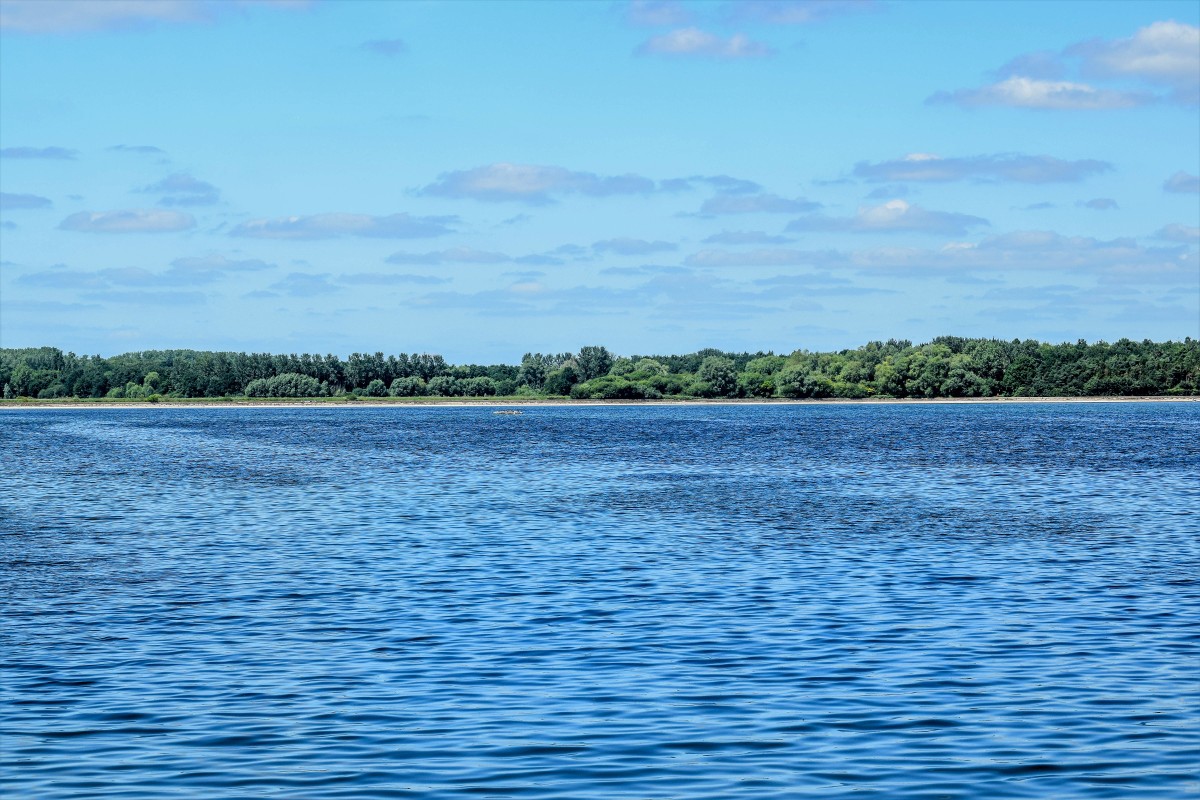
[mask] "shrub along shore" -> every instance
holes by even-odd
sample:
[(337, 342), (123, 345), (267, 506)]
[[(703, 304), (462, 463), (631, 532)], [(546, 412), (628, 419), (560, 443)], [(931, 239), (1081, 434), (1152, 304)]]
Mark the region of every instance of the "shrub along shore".
[(1200, 396), (1200, 341), (1188, 338), (1181, 342), (1130, 341), (1050, 344), (1029, 340), (974, 339), (946, 336), (918, 346), (908, 341), (872, 342), (856, 349), (822, 353), (798, 350), (788, 355), (703, 350), (687, 355), (616, 356), (603, 346), (585, 346), (577, 353), (526, 353), (518, 365), (450, 365), (440, 355), (355, 353), (344, 359), (334, 355), (242, 353), (175, 350), (133, 352), (110, 357), (80, 356), (54, 348), (0, 349), (0, 383), (5, 401), (88, 399), (107, 402), (183, 401), (262, 402), (274, 399), (308, 399), (323, 402), (394, 398), (416, 403), (444, 400), (589, 400), (792, 399), (1096, 397)]

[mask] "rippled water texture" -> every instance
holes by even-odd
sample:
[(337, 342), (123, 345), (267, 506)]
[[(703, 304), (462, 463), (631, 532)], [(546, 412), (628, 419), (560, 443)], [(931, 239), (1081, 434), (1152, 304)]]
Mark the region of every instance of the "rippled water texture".
[(1200, 740), (1196, 671), (1200, 660), (1200, 404), (1126, 404), (912, 406), (535, 407), (516, 417), (470, 408), (48, 410), (0, 413), (0, 540), (3, 558), (2, 785), (10, 798), (596, 798), (1142, 798), (1196, 797)]

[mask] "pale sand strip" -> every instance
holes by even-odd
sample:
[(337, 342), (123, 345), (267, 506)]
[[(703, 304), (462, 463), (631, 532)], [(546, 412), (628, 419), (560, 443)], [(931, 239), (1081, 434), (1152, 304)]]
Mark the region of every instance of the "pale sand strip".
[(542, 406), (569, 407), (626, 406), (634, 407), (701, 406), (859, 405), (864, 406), (906, 405), (913, 406), (948, 405), (1046, 404), (1077, 403), (1135, 403), (1200, 402), (1200, 396), (1119, 396), (1115, 397), (1026, 397), (899, 399), (755, 399), (641, 400), (583, 400), (529, 399), (512, 401), (504, 400), (404, 400), (384, 398), (363, 399), (351, 402), (302, 400), (288, 401), (258, 401), (163, 400), (157, 403), (116, 401), (0, 401), (0, 410), (62, 409), (79, 410), (114, 409), (253, 408), (275, 409), (290, 408), (310, 409), (331, 408), (534, 408)]

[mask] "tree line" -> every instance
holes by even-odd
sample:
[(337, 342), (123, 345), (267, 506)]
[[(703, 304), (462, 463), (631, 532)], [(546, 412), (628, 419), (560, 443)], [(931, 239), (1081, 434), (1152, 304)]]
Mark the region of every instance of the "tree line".
[(727, 398), (910, 398), (1022, 396), (1200, 395), (1200, 341), (1130, 341), (1050, 344), (1031, 340), (1001, 340), (943, 336), (918, 346), (907, 340), (874, 341), (857, 348), (833, 352), (739, 353), (708, 349), (685, 355), (615, 355), (603, 346), (585, 346), (576, 353), (526, 353), (518, 365), (449, 364), (440, 355), (355, 353), (344, 359), (335, 355), (246, 353), (170, 350), (132, 352), (110, 357), (79, 355), (51, 347), (0, 350), (0, 378), (4, 398), (104, 398), (123, 399), (261, 397), (473, 397), (516, 396), (588, 399)]

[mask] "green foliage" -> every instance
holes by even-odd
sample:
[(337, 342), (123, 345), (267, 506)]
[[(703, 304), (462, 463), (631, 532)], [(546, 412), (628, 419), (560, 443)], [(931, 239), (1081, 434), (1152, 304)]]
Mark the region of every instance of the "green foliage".
[(479, 377), (469, 378), (462, 382), (461, 388), (461, 392), (464, 396), (477, 397), (493, 396), (497, 394), (497, 382), (490, 377), (484, 376)]
[(388, 394), (394, 397), (409, 397), (422, 396), (426, 394), (426, 384), (424, 380), (419, 377), (413, 376), (397, 378), (393, 381), (389, 389)]
[(581, 380), (586, 381), (602, 376), (607, 375), (613, 364), (614, 359), (611, 353), (604, 346), (586, 346), (581, 348), (576, 358)]
[(612, 375), (605, 375), (573, 386), (570, 391), (570, 396), (575, 399), (613, 400), (658, 399), (663, 396), (662, 392), (645, 383), (631, 381), (622, 376)]
[(573, 360), (565, 363), (559, 368), (550, 372), (546, 377), (543, 386), (543, 390), (546, 394), (555, 395), (568, 395), (574, 385), (583, 379), (580, 372)]
[(296, 373), (286, 373), (266, 379), (256, 379), (249, 382), (244, 389), (246, 397), (280, 398), (315, 397), (322, 396), (322, 387), (313, 377)]
[(462, 380), (448, 376), (439, 376), (434, 378), (428, 382), (428, 393), (430, 396), (451, 397), (462, 395)]
[(1200, 395), (1200, 342), (1189, 338), (1181, 342), (1119, 341), (1112, 343), (1078, 341), (1052, 345), (1030, 340), (973, 339), (945, 336), (919, 346), (905, 340), (873, 341), (856, 349), (821, 353), (799, 350), (789, 355), (703, 350), (690, 354), (616, 357), (603, 346), (582, 347), (578, 354), (525, 353), (519, 365), (447, 364), (441, 356), (426, 354), (394, 355), (355, 353), (345, 360), (333, 355), (212, 352), (185, 350), (138, 351), (110, 357), (78, 355), (52, 347), (0, 349), (0, 382), (6, 399), (75, 397), (143, 400), (151, 396), (214, 398), (244, 393), (253, 397), (462, 396), (511, 395), (631, 399), (661, 396), (835, 398), (882, 396), (907, 398), (1019, 396)]
[(711, 394), (704, 396), (730, 397), (737, 393), (738, 377), (733, 361), (721, 356), (709, 356), (702, 361), (697, 371), (697, 378)]

